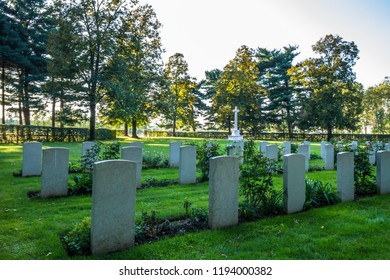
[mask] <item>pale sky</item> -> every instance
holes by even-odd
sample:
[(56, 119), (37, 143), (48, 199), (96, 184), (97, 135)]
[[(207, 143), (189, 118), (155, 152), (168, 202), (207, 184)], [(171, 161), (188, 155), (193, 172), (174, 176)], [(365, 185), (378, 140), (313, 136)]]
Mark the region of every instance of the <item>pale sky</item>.
[(218, 68), (222, 70), (229, 61), (234, 58), (236, 51), (242, 44), (254, 49), (258, 48), (279, 49), (289, 45), (298, 45), (300, 53), (295, 62), (301, 61), (314, 55), (311, 48), (318, 40), (328, 34), (337, 34), (347, 41), (354, 41), (360, 50), (359, 59), (354, 69), (357, 75), (357, 81), (362, 83), (366, 88), (380, 83), (386, 76), (390, 76), (390, 0), (241, 0), (140, 0), (141, 5), (147, 3), (153, 6), (159, 20), (163, 26), (161, 30), (162, 43), (166, 51), (163, 56), (165, 62), (175, 53), (182, 53), (189, 66), (190, 75), (200, 80), (204, 78), (204, 72)]

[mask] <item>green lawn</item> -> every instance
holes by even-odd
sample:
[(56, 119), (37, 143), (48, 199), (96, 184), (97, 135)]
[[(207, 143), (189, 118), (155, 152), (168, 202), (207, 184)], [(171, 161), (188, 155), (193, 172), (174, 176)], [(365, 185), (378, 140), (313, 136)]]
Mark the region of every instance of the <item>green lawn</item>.
[[(157, 242), (137, 246), (120, 252), (99, 256), (75, 257), (82, 259), (268, 259), (390, 259), (390, 226), (389, 195), (371, 197), (292, 215), (283, 215), (249, 223), (242, 223), (235, 227), (214, 231), (207, 230), (164, 239)], [(22, 145), (2, 144), (0, 148), (0, 259), (69, 259), (61, 244), (59, 237), (60, 233), (73, 227), (85, 217), (91, 215), (91, 196), (79, 196), (45, 199), (31, 199), (27, 197), (27, 191), (40, 191), (40, 177), (25, 178), (15, 177), (11, 174), (20, 170), (22, 165)], [(170, 218), (184, 215), (183, 201), (187, 200), (191, 202), (193, 207), (207, 209), (208, 201), (208, 182), (191, 185), (177, 185), (166, 187), (137, 190), (137, 200), (136, 213), (139, 222), (143, 211), (155, 210), (159, 219)], [(160, 138), (143, 138), (145, 150), (168, 153), (169, 142), (178, 139)], [(159, 179), (178, 179), (178, 169), (143, 170), (143, 180), (152, 177)], [(81, 143), (44, 143), (44, 147), (67, 147), (71, 149), (70, 158), (74, 162), (81, 156)], [(318, 171), (306, 173), (308, 178), (317, 179), (336, 185), (336, 171)], [(320, 154), (320, 143), (312, 143), (312, 153)], [(276, 188), (282, 188), (282, 175), (274, 178)], [(312, 160), (310, 164), (321, 165), (322, 160)], [(122, 145), (133, 140), (120, 138)], [(71, 174), (68, 182), (72, 182)], [(222, 145), (229, 142), (221, 141)]]

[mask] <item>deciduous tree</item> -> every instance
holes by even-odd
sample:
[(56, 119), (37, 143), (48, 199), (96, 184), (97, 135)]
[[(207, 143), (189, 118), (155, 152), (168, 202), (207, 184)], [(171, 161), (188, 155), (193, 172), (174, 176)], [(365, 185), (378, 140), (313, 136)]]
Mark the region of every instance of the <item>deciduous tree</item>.
[(312, 46), (313, 50), (319, 57), (313, 58), (309, 58), (298, 65), (290, 69), (289, 72), (296, 86), (300, 87), (301, 92), (300, 99), (300, 127), (303, 129), (314, 129), (318, 128), (326, 130), (328, 140), (332, 139), (332, 133), (334, 129), (348, 129), (353, 130), (357, 128), (358, 121), (358, 117), (361, 112), (361, 104), (363, 89), (361, 85), (356, 83), (356, 77), (353, 68), (358, 58), (359, 50), (355, 43), (346, 41), (337, 35), (327, 35)]

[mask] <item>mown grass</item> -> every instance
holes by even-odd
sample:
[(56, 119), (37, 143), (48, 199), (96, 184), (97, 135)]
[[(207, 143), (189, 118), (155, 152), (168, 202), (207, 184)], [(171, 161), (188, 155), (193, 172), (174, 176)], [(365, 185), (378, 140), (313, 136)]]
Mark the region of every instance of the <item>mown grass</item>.
[[(217, 231), (206, 230), (174, 237), (168, 237), (156, 242), (140, 245), (120, 252), (99, 256), (73, 257), (77, 259), (300, 259), (390, 259), (390, 226), (389, 195), (384, 195), (361, 199), (354, 202), (342, 203), (335, 206), (316, 209), (292, 215), (284, 215), (260, 220)], [(61, 245), (59, 234), (72, 228), (85, 217), (91, 215), (91, 196), (74, 196), (61, 198), (39, 199), (31, 199), (27, 197), (27, 191), (40, 191), (40, 177), (15, 177), (11, 174), (21, 169), (22, 157), (22, 145), (0, 145), (0, 259), (69, 259)], [(183, 216), (185, 212), (183, 204), (186, 200), (191, 202), (193, 208), (208, 208), (208, 182), (190, 185), (175, 185), (166, 187), (137, 190), (136, 220), (141, 221), (141, 212), (155, 210), (158, 218), (165, 219)], [(173, 139), (161, 138), (142, 138), (146, 150), (168, 154), (169, 143)], [(178, 179), (178, 169), (151, 169), (143, 171), (143, 180), (152, 177), (158, 179)], [(81, 155), (81, 143), (44, 143), (44, 147), (67, 147), (71, 149), (70, 160), (75, 162)], [(318, 171), (306, 173), (309, 179), (318, 179), (336, 186), (336, 171)], [(282, 174), (274, 178), (276, 188), (282, 188)], [(311, 152), (319, 154), (319, 144), (313, 143)], [(125, 138), (119, 139), (123, 145), (133, 140)], [(310, 163), (321, 164), (321, 160), (315, 160)], [(72, 183), (72, 174), (68, 181)]]

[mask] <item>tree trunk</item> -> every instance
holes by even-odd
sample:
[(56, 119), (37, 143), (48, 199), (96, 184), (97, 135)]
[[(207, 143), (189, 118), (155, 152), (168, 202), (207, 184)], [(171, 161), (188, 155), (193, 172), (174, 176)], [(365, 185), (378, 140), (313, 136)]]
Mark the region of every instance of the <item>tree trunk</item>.
[(330, 142), (332, 138), (332, 125), (328, 124), (327, 131), (327, 141)]
[(55, 128), (55, 117), (56, 113), (55, 111), (56, 99), (55, 95), (53, 95), (52, 102), (52, 110), (51, 123), (51, 127), (54, 128)]
[[(28, 88), (28, 83), (25, 82), (23, 85), (23, 97), (24, 95), (23, 101), (24, 101), (22, 105), (23, 105), (23, 113), (25, 124), (26, 125), (31, 125), (30, 114), (30, 102)], [(25, 78), (27, 78), (26, 76)]]
[[(62, 93), (60, 100), (60, 112), (62, 113), (64, 109), (64, 97), (62, 96), (64, 96)], [(65, 125), (64, 124), (63, 118), (61, 118), (60, 121), (60, 128), (64, 128)]]
[(288, 130), (289, 140), (292, 141), (293, 135), (293, 130), (291, 116), (290, 110), (291, 109), (287, 108), (287, 122)]
[(90, 141), (94, 141), (95, 139), (95, 135), (96, 117), (96, 96), (91, 94), (90, 97), (90, 120), (89, 125), (90, 129), (89, 134), (89, 139)]
[(139, 138), (137, 134), (137, 121), (135, 117), (133, 115), (132, 118), (132, 138)]
[(128, 124), (129, 123), (125, 122), (124, 126), (124, 130), (123, 133), (124, 131), (124, 136), (129, 136), (128, 133)]
[(173, 135), (171, 136), (176, 137), (176, 116), (174, 116), (173, 119), (173, 125), (172, 123), (173, 128), (172, 126), (173, 132), (172, 130)]
[(18, 97), (18, 109), (19, 121), (19, 125), (23, 125), (23, 121), (22, 106), (22, 94), (21, 90), (19, 90)]
[(2, 95), (1, 101), (2, 103), (2, 124), (5, 124), (5, 63), (3, 60), (2, 67), (1, 81)]

